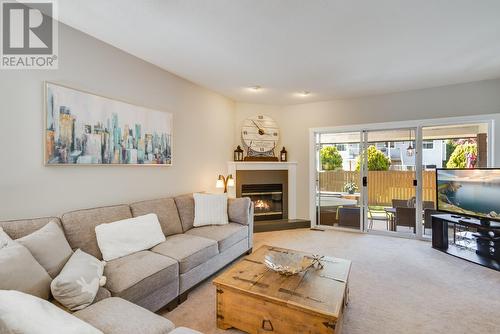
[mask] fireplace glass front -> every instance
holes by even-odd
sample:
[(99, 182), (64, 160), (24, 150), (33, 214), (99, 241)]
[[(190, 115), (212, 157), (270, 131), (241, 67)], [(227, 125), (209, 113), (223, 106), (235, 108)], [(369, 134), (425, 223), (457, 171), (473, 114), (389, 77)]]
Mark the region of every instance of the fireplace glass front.
[(283, 184), (244, 184), (242, 187), (241, 196), (250, 198), (254, 205), (254, 219), (255, 221), (283, 219)]

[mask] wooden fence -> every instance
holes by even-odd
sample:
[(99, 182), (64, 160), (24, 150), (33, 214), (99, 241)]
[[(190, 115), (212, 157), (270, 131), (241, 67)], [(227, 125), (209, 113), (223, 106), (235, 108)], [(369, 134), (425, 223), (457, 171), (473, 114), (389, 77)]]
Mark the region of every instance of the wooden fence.
[[(369, 205), (391, 206), (393, 199), (408, 199), (415, 195), (415, 188), (412, 183), (415, 178), (415, 172), (411, 171), (368, 171), (368, 199)], [(321, 171), (319, 177), (321, 191), (343, 192), (346, 182), (354, 182), (360, 190), (360, 173), (355, 171)], [(423, 201), (435, 201), (436, 192), (435, 191), (435, 171), (423, 171)]]

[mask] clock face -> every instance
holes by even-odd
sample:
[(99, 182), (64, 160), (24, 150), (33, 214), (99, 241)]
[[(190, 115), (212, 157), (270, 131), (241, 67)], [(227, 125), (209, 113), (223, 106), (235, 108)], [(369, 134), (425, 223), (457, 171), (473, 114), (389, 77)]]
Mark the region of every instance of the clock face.
[(263, 153), (272, 151), (277, 145), (279, 138), (279, 129), (277, 124), (271, 117), (260, 115), (248, 118), (244, 122), (241, 130), (241, 134), (244, 145), (248, 147), (253, 151)]

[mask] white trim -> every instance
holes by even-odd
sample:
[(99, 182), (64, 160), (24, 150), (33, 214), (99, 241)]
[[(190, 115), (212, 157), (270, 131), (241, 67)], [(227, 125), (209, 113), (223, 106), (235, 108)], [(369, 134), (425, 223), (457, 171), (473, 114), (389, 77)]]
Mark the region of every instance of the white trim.
[(316, 159), (315, 155), (316, 153), (316, 147), (315, 134), (312, 130), (309, 133), (309, 181), (310, 179), (309, 186), (309, 218), (311, 223), (311, 229), (317, 225), (316, 218), (316, 184), (317, 180)]
[[(417, 186), (415, 190), (415, 195), (416, 199), (415, 208), (416, 212), (419, 213), (423, 212), (423, 190), (422, 192), (423, 184), (423, 175), (421, 165), (422, 167), (423, 155), (423, 138), (422, 127), (420, 126), (415, 128), (415, 178), (417, 181)], [(422, 214), (416, 214), (416, 228), (415, 230), (417, 239), (422, 239), (423, 231), (422, 218)]]
[[(296, 176), (297, 162), (293, 161), (289, 162), (237, 162), (231, 161), (227, 162), (228, 174), (232, 174), (236, 179), (236, 170), (288, 170), (288, 219), (296, 219), (296, 193), (297, 185)], [(228, 197), (232, 198), (236, 198), (236, 188), (231, 186), (228, 190)]]
[[(485, 114), (469, 116), (447, 117), (440, 118), (402, 121), (395, 121), (374, 123), (354, 124), (338, 126), (309, 128), (309, 148), (310, 152), (309, 157), (309, 192), (310, 196), (309, 214), (311, 222), (311, 227), (316, 226), (316, 202), (315, 204), (316, 184), (315, 145), (315, 133), (330, 133), (357, 132), (377, 130), (386, 130), (416, 128), (416, 150), (420, 151), (418, 160), (422, 160), (421, 154), (422, 134), (423, 127), (443, 125), (486, 123), (488, 126), (488, 167), (493, 167), (495, 159), (495, 121), (499, 116), (499, 114)], [(417, 167), (417, 198), (421, 197), (422, 177), (422, 171)], [(418, 223), (417, 230), (417, 238), (421, 240), (428, 240), (423, 235), (422, 227)], [(376, 234), (393, 235), (392, 233), (386, 232), (374, 233)], [(416, 218), (421, 221), (422, 218)], [(394, 236), (400, 236), (395, 233)]]

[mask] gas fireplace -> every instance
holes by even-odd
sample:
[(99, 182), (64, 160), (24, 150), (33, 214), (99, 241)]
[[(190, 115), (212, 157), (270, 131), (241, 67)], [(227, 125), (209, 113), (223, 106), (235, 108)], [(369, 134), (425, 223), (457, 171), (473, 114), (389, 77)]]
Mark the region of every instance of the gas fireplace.
[(254, 205), (254, 221), (270, 220), (283, 219), (283, 184), (243, 184), (241, 190), (241, 196), (250, 198)]

